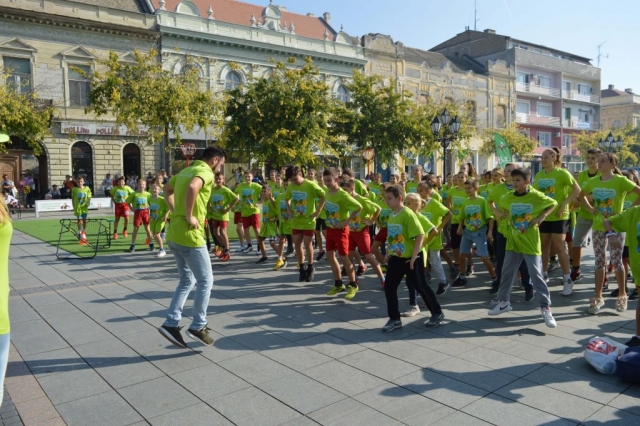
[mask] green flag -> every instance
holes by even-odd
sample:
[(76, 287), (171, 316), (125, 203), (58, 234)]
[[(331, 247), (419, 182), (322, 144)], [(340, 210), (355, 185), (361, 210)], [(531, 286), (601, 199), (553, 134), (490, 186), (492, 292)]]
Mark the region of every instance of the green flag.
[(508, 163), (512, 161), (512, 155), (509, 148), (507, 141), (503, 137), (496, 133), (494, 133), (495, 148), (495, 152), (500, 166), (503, 167)]

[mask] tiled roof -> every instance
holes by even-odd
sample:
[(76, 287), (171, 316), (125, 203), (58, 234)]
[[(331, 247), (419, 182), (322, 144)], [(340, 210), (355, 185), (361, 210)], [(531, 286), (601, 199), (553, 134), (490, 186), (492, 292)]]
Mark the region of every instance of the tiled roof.
[(436, 68), (441, 67), (444, 62), (448, 61), (452, 64), (452, 68), (456, 71), (461, 72), (465, 72), (472, 71), (478, 74), (486, 72), (486, 70), (481, 65), (471, 58), (459, 57), (454, 57), (435, 52), (426, 51), (419, 49), (407, 47), (405, 45), (404, 50), (405, 59), (409, 62), (422, 64), (424, 61), (429, 67)]
[(601, 97), (604, 98), (622, 96), (629, 95), (633, 95), (637, 96), (633, 91), (621, 90), (620, 90), (613, 88), (606, 88), (608, 89), (601, 90)]
[(149, 6), (147, 1), (143, 0), (71, 0), (69, 1), (80, 3), (117, 9), (132, 12), (136, 12), (148, 14), (153, 13), (153, 12)]
[[(250, 19), (253, 14), (258, 21), (260, 19), (266, 6), (251, 4), (234, 0), (189, 0), (199, 9), (200, 17), (207, 17), (207, 11), (211, 5), (213, 12), (213, 16), (215, 20), (246, 26), (251, 26)], [(323, 40), (325, 31), (329, 33), (329, 37), (332, 41), (336, 34), (335, 30), (322, 19), (324, 18), (294, 13), (281, 9), (281, 26), (287, 25), (288, 26), (293, 22), (295, 28), (294, 32), (299, 36)], [(166, 0), (165, 6), (166, 10), (175, 11), (181, 0)], [(159, 0), (153, 0), (154, 5), (159, 9)]]

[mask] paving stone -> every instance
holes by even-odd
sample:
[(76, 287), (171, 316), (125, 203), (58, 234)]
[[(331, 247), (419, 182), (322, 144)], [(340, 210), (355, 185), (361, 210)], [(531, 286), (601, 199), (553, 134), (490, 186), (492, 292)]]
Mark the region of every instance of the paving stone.
[(252, 353), (250, 354), (223, 361), (219, 363), (220, 366), (238, 376), (251, 384), (255, 385), (281, 377), (288, 374), (292, 374), (294, 371), (258, 353)]
[(12, 324), (11, 337), (14, 345), (20, 352), (23, 357), (27, 355), (35, 354), (69, 347), (68, 343), (53, 330), (47, 323), (42, 320), (35, 320), (33, 321)]
[(424, 367), (435, 364), (448, 358), (450, 356), (407, 341), (394, 341), (375, 347), (374, 350), (390, 356), (410, 363), (420, 367)]
[(613, 426), (627, 426), (640, 424), (640, 417), (627, 411), (622, 410), (607, 406), (605, 406), (595, 413), (582, 423), (586, 426), (598, 426), (602, 425)]
[(172, 345), (171, 347), (161, 349), (143, 356), (160, 370), (169, 375), (211, 364), (211, 361), (194, 351), (176, 347)]
[(425, 331), (425, 332), (411, 336), (405, 340), (416, 345), (422, 346), (434, 351), (453, 356), (457, 356), (467, 351), (475, 349), (478, 346), (463, 339), (452, 338)]
[(428, 369), (479, 388), (492, 392), (501, 387), (516, 380), (517, 377), (497, 370), (493, 370), (475, 363), (460, 358), (450, 357), (445, 360), (431, 366)]
[(636, 385), (627, 389), (621, 394), (611, 401), (608, 405), (609, 405), (615, 408), (622, 409), (629, 412), (634, 414), (640, 416), (640, 386)]
[(29, 425), (58, 417), (58, 413), (47, 397), (43, 395), (43, 397), (30, 400), (14, 404), (17, 410), (23, 423)]
[(21, 353), (32, 374), (39, 378), (54, 373), (90, 368), (88, 364), (71, 348), (67, 348), (32, 354)]
[(298, 343), (332, 358), (338, 359), (351, 354), (365, 350), (367, 349), (363, 346), (356, 345), (350, 342), (327, 333), (325, 333), (298, 341)]
[(177, 425), (204, 426), (214, 425), (219, 426), (231, 425), (233, 424), (217, 412), (207, 405), (203, 403), (199, 403), (188, 407), (176, 410), (160, 416), (152, 418), (148, 421), (154, 426), (173, 426)]
[(548, 424), (556, 426), (575, 425), (575, 423), (527, 406), (493, 394), (472, 403), (462, 409), (462, 411), (473, 416), (499, 426), (519, 426)]
[(257, 385), (261, 390), (303, 414), (307, 414), (337, 402), (346, 398), (344, 394), (338, 392), (316, 381), (298, 373), (294, 373), (269, 381)]
[(10, 410), (15, 411), (14, 403), (18, 403), (46, 396), (44, 392), (37, 380), (30, 374), (22, 381), (21, 381), (16, 385), (12, 385), (6, 384), (7, 390), (11, 391), (10, 398), (6, 397), (10, 394), (6, 391), (5, 391), (2, 410), (0, 410), (0, 416), (5, 417), (4, 404), (5, 399), (10, 405)]
[(200, 402), (196, 397), (168, 377), (162, 377), (156, 379), (119, 389), (118, 393), (143, 416), (147, 419), (171, 412)]
[(261, 354), (294, 370), (302, 372), (312, 367), (331, 361), (332, 358), (302, 346), (292, 345), (291, 347), (279, 348), (260, 352)]
[(464, 359), (500, 372), (520, 377), (524, 376), (542, 367), (544, 364), (535, 363), (490, 349), (484, 347), (480, 347), (460, 355), (459, 358)]
[(82, 345), (74, 345), (74, 349), (78, 352), (89, 365), (95, 368), (97, 366), (104, 363), (111, 362), (122, 359), (138, 357), (138, 354), (128, 346), (118, 339), (111, 338), (109, 339)]
[(379, 378), (339, 361), (333, 361), (309, 369), (303, 372), (308, 376), (346, 395), (351, 396), (356, 395), (375, 387), (382, 385), (386, 382)]
[(197, 368), (174, 374), (171, 377), (181, 385), (202, 400), (206, 401), (250, 387), (251, 385), (237, 376), (216, 365), (212, 364), (203, 367)]
[(80, 425), (109, 425), (118, 426), (131, 424), (143, 420), (141, 416), (119, 395), (114, 391), (109, 392), (61, 404), (56, 407), (63, 419), (69, 426)]
[(68, 302), (63, 303), (49, 304), (37, 307), (36, 309), (37, 313), (45, 319), (61, 316), (81, 313), (73, 304)]
[(299, 417), (299, 413), (260, 390), (255, 388), (248, 388), (234, 393), (222, 396), (212, 400), (209, 403), (214, 409), (235, 424), (239, 426), (273, 426), (281, 424)]
[(367, 350), (344, 357), (340, 361), (345, 363), (368, 373), (386, 380), (392, 380), (399, 377), (404, 376), (411, 372), (419, 369), (419, 367), (378, 352), (371, 350)]
[(489, 423), (467, 414), (460, 411), (457, 411), (439, 420), (432, 424), (434, 426), (457, 426), (461, 425), (470, 426), (485, 426), (493, 424)]
[(314, 421), (310, 419), (307, 417), (299, 417), (295, 419), (285, 423), (281, 426), (316, 426), (319, 424)]
[(52, 291), (46, 291), (48, 292), (31, 295), (24, 296), (24, 300), (30, 305), (34, 308), (36, 308), (47, 305), (64, 303), (68, 301), (57, 293)]
[(112, 338), (112, 335), (106, 330), (83, 313), (77, 313), (68, 315), (53, 317), (46, 320), (55, 330), (59, 334), (72, 346), (104, 340)]
[(353, 400), (347, 399), (309, 414), (310, 418), (325, 426), (352, 425), (350, 426), (393, 425), (400, 425), (401, 423), (359, 402)]
[(130, 358), (120, 359), (110, 362), (99, 364), (96, 368), (97, 373), (101, 375), (114, 389), (118, 389), (165, 376), (163, 372), (150, 363), (144, 358), (140, 356), (136, 356)]
[(78, 370), (63, 372), (39, 378), (39, 382), (42, 387), (53, 404), (56, 405), (82, 398), (110, 391), (111, 387), (92, 369)]

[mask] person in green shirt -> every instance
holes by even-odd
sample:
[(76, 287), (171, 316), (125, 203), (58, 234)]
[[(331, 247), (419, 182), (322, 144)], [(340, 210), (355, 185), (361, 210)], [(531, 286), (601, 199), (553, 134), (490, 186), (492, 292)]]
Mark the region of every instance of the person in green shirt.
[[(386, 272), (387, 265), (386, 265), (384, 256), (381, 252), (381, 247), (385, 245), (387, 238), (387, 225), (388, 219), (392, 212), (390, 208), (386, 203), (386, 199), (381, 196), (375, 203), (381, 208), (376, 224), (378, 231), (375, 235), (371, 250), (380, 264), (383, 272)], [(382, 195), (384, 191), (389, 184), (384, 182), (380, 187)]]
[(214, 177), (215, 181), (215, 185), (211, 191), (211, 197), (209, 203), (212, 213), (212, 233), (220, 244), (222, 244), (222, 249), (218, 257), (222, 262), (226, 262), (230, 260), (230, 254), (229, 239), (227, 231), (229, 219), (229, 214), (239, 202), (239, 197), (230, 189), (224, 185), (225, 178), (223, 173), (217, 172)]
[(262, 221), (259, 236), (257, 240), (259, 249), (262, 257), (255, 263), (260, 264), (267, 262), (268, 258), (266, 252), (265, 240), (268, 240), (270, 245), (275, 252), (278, 253), (278, 249), (275, 243), (277, 236), (277, 225), (278, 215), (275, 206), (275, 200), (270, 186), (264, 185), (260, 196), (261, 212), (261, 217)]
[(368, 186), (369, 188), (369, 193), (374, 195), (374, 202), (381, 200), (383, 198), (382, 193), (383, 190), (382, 185), (382, 177), (380, 173), (372, 173), (372, 179)]
[[(315, 247), (318, 249), (318, 253), (315, 258), (316, 261), (320, 261), (326, 253), (324, 249), (323, 241), (326, 237), (326, 213), (324, 209), (321, 209), (320, 213), (316, 219), (315, 234)], [(308, 174), (308, 179), (315, 182), (326, 192), (327, 189), (323, 182), (323, 176), (317, 173), (316, 169), (309, 169)], [(315, 198), (316, 210), (319, 210), (319, 206), (320, 198)]]
[(115, 215), (113, 239), (117, 241), (118, 235), (118, 225), (121, 217), (124, 219), (123, 236), (124, 238), (128, 237), (127, 229), (129, 221), (129, 206), (127, 202), (127, 199), (134, 190), (126, 185), (126, 180), (124, 176), (120, 176), (117, 181), (117, 185), (110, 190), (110, 195), (114, 203), (114, 211)]
[(448, 195), (449, 207), (452, 212), (452, 219), (450, 227), (450, 234), (451, 248), (454, 262), (462, 262), (457, 264), (450, 278), (453, 281), (457, 280), (460, 273), (469, 276), (473, 274), (473, 266), (470, 254), (462, 257), (459, 256), (460, 247), (462, 239), (457, 233), (457, 228), (459, 220), (461, 206), (463, 202), (467, 197), (464, 185), (467, 179), (466, 173), (461, 172), (454, 176), (453, 181), (456, 185), (448, 190)]
[(132, 254), (135, 250), (136, 240), (140, 226), (144, 226), (147, 237), (145, 241), (145, 245), (149, 244), (150, 251), (154, 251), (154, 245), (151, 239), (149, 205), (151, 194), (146, 191), (146, 180), (140, 177), (137, 181), (137, 190), (130, 194), (126, 202), (131, 206), (134, 211), (134, 228), (130, 247), (128, 252)]
[[(286, 192), (288, 185), (288, 181), (283, 181), (282, 191), (275, 200), (275, 207), (278, 215), (279, 237), (277, 253), (278, 258), (273, 269), (278, 270), (288, 265), (287, 257), (290, 253), (284, 254), (284, 245), (285, 241), (289, 241), (289, 248), (292, 248), (291, 238), (292, 226), (291, 220), (292, 218), (289, 212), (286, 197)], [(281, 179), (281, 175), (279, 175), (277, 179)]]
[(277, 179), (278, 173), (276, 170), (271, 170), (269, 173), (269, 180), (266, 184), (271, 187), (273, 196), (275, 199), (278, 196), (282, 189), (282, 185), (278, 183)]
[[(396, 185), (400, 184), (400, 177), (396, 174), (390, 174), (388, 184), (391, 185)], [(383, 198), (386, 197), (383, 192), (382, 196)]]
[(541, 158), (542, 169), (536, 174), (533, 187), (558, 203), (556, 210), (541, 224), (540, 230), (542, 249), (543, 271), (548, 272), (550, 256), (552, 251), (557, 255), (563, 274), (563, 295), (567, 296), (571, 294), (573, 285), (570, 275), (570, 264), (565, 242), (567, 233), (570, 233), (569, 220), (570, 212), (569, 207), (576, 198), (580, 192), (580, 187), (571, 174), (565, 169), (561, 168), (561, 157), (558, 147), (543, 151)]
[[(620, 250), (625, 241), (629, 249), (629, 256), (631, 269), (634, 277), (640, 277), (640, 206), (634, 206), (627, 209), (620, 214), (603, 220), (603, 224), (611, 246), (616, 251)], [(636, 347), (640, 346), (640, 302), (636, 306), (635, 320), (636, 326), (635, 335), (625, 345), (631, 347)], [(627, 236), (623, 239), (622, 234)]]
[(86, 230), (88, 210), (92, 196), (90, 188), (84, 186), (85, 181), (82, 176), (76, 179), (77, 186), (73, 188), (71, 192), (72, 198), (72, 203), (74, 210), (74, 214), (77, 218), (77, 222), (79, 238), (79, 243), (82, 245), (87, 245), (86, 234)]
[(166, 256), (166, 252), (164, 248), (163, 241), (160, 236), (168, 215), (168, 209), (164, 200), (164, 197), (160, 196), (161, 187), (155, 183), (152, 188), (152, 194), (149, 200), (149, 214), (150, 220), (149, 227), (153, 237), (158, 244), (159, 250), (157, 257), (162, 257)]
[(529, 188), (530, 176), (529, 170), (514, 169), (511, 174), (514, 192), (503, 195), (499, 200), (497, 216), (499, 220), (506, 222), (507, 242), (504, 264), (497, 295), (498, 303), (487, 313), (492, 316), (499, 315), (512, 310), (510, 299), (511, 290), (516, 278), (522, 259), (526, 262), (533, 286), (538, 295), (542, 315), (546, 326), (552, 328), (557, 326), (550, 309), (551, 303), (550, 294), (543, 273), (541, 257), (542, 252), (539, 225), (556, 209), (557, 201)]
[(428, 327), (437, 327), (444, 319), (444, 314), (433, 291), (427, 284), (424, 270), (423, 245), (426, 233), (427, 241), (438, 234), (434, 226), (428, 230), (424, 230), (417, 215), (410, 209), (404, 206), (405, 191), (399, 185), (392, 185), (385, 189), (385, 196), (387, 203), (393, 212), (389, 218), (388, 227), (388, 237), (389, 249), (386, 256), (388, 268), (384, 287), (389, 320), (382, 329), (384, 333), (403, 327), (398, 302), (397, 290), (405, 275), (408, 283), (417, 290), (431, 314), (431, 318), (424, 324)]
[(10, 333), (9, 296), (10, 296), (9, 255), (13, 228), (10, 215), (5, 200), (4, 196), (0, 198), (0, 404), (1, 406), (4, 394), (4, 384), (11, 344)]
[(417, 193), (417, 189), (419, 184), (422, 180), (424, 173), (422, 166), (418, 164), (412, 165), (412, 181), (407, 182), (405, 188), (407, 193)]
[(236, 187), (235, 192), (240, 198), (241, 214), (244, 237), (246, 241), (246, 245), (242, 251), (244, 253), (253, 251), (251, 240), (251, 228), (253, 228), (254, 234), (257, 242), (260, 229), (260, 209), (258, 201), (262, 192), (262, 187), (259, 183), (252, 182), (253, 178), (253, 174), (247, 170), (244, 175), (244, 181)]
[(345, 290), (341, 269), (337, 259), (339, 257), (345, 269), (349, 284), (346, 299), (351, 300), (357, 292), (358, 286), (354, 267), (349, 257), (349, 224), (359, 216), (363, 206), (339, 186), (335, 170), (326, 168), (323, 173), (323, 182), (327, 188), (324, 207), (326, 214), (327, 231), (326, 236), (326, 244), (327, 260), (331, 268), (334, 279), (334, 286), (325, 294), (335, 295)]
[(193, 165), (182, 170), (170, 179), (163, 189), (166, 203), (172, 213), (171, 222), (166, 236), (175, 259), (179, 275), (179, 283), (172, 298), (165, 321), (159, 330), (162, 336), (178, 347), (187, 348), (179, 328), (185, 302), (192, 288), (196, 288), (193, 302), (192, 323), (188, 330), (187, 335), (207, 346), (213, 345), (213, 340), (208, 333), (207, 324), (207, 312), (213, 279), (211, 261), (207, 248), (203, 230), (207, 211), (207, 204), (210, 200), (214, 174), (224, 165), (227, 155), (223, 149), (214, 145), (204, 149), (201, 160), (195, 160)]
[[(314, 259), (312, 242), (315, 230), (315, 221), (324, 206), (325, 199), (324, 192), (316, 182), (305, 179), (302, 170), (299, 166), (289, 166), (286, 172), (285, 179), (289, 181), (286, 196), (289, 211), (292, 216), (292, 236), (298, 262), (300, 266), (300, 271), (299, 281), (309, 282), (313, 280), (314, 272), (313, 263)], [(304, 265), (305, 256), (308, 264)], [(316, 198), (320, 200), (316, 204)]]
[[(629, 277), (630, 267), (629, 263), (630, 259), (629, 252), (629, 244), (625, 244), (623, 250), (623, 262), (625, 269), (625, 277)], [(640, 179), (636, 171), (633, 169), (622, 171), (623, 176), (635, 183), (636, 186), (640, 186)], [(639, 197), (635, 192), (626, 194), (623, 207), (623, 211), (628, 210)], [(632, 293), (628, 296), (628, 300), (637, 300), (640, 286), (640, 279), (635, 279), (635, 287)], [(617, 297), (618, 290), (616, 289), (611, 292), (611, 297)]]

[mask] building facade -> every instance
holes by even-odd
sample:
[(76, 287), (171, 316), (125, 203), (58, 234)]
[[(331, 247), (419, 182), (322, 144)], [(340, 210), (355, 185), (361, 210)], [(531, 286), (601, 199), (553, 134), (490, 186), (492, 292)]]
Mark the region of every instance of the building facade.
[(53, 104), (57, 110), (52, 122), (52, 135), (42, 141), (43, 153), (37, 157), (37, 166), (31, 149), (22, 141), (14, 137), (8, 153), (0, 158), (0, 168), (16, 176), (23, 172), (32, 172), (36, 178), (38, 194), (42, 194), (54, 184), (60, 185), (66, 175), (84, 175), (94, 193), (102, 194), (101, 182), (106, 174), (124, 173), (141, 175), (147, 171), (156, 171), (159, 163), (160, 146), (150, 146), (145, 137), (145, 129), (115, 128), (113, 119), (106, 117), (97, 118), (84, 113), (88, 103), (89, 83), (75, 68), (90, 72), (95, 68), (95, 60), (114, 49), (124, 60), (134, 49), (149, 50), (157, 42), (157, 34), (154, 30), (155, 22), (150, 4), (134, 0), (84, 1), (53, 0), (47, 1), (13, 0), (0, 2), (0, 64), (9, 70), (9, 82), (20, 91), (34, 91), (41, 102)]
[(614, 85), (610, 84), (607, 89), (601, 90), (601, 112), (603, 129), (610, 130), (622, 128), (627, 126), (636, 127), (640, 127), (640, 95), (634, 93), (632, 89), (628, 88), (623, 91), (616, 89)]
[(592, 131), (599, 130), (601, 126), (600, 99), (600, 69), (591, 65), (590, 59), (555, 49), (497, 34), (492, 30), (488, 29), (483, 31), (468, 30), (436, 46), (430, 50), (448, 55), (468, 55), (481, 62), (500, 59), (516, 69), (516, 122), (520, 124), (529, 137), (537, 140), (538, 144), (534, 152), (534, 160), (532, 165), (535, 172), (539, 167), (539, 162), (535, 160), (546, 149), (553, 146), (560, 148), (565, 162), (570, 170), (580, 170), (583, 166), (575, 146), (576, 135), (583, 131)]
[[(361, 38), (367, 61), (366, 73), (382, 75), (385, 85), (394, 80), (399, 91), (408, 90), (416, 102), (424, 103), (433, 102), (442, 103), (451, 100), (462, 106), (471, 114), (478, 136), (487, 128), (502, 128), (509, 124), (515, 117), (516, 98), (515, 93), (515, 68), (500, 59), (481, 62), (467, 56), (447, 56), (440, 53), (421, 50), (405, 46), (400, 42), (394, 42), (390, 36), (379, 34), (369, 34)], [(483, 140), (477, 136), (468, 141), (472, 152), (465, 158), (460, 157), (454, 152), (448, 152), (446, 163), (447, 172), (457, 169), (459, 162), (470, 162), (479, 170), (489, 170), (498, 164), (492, 156), (486, 157), (478, 153)], [(425, 153), (417, 158), (412, 159), (414, 164), (421, 164), (427, 171), (442, 174), (442, 151), (432, 153)], [(387, 170), (378, 165), (378, 172), (386, 174)], [(408, 170), (410, 164), (403, 167)]]

